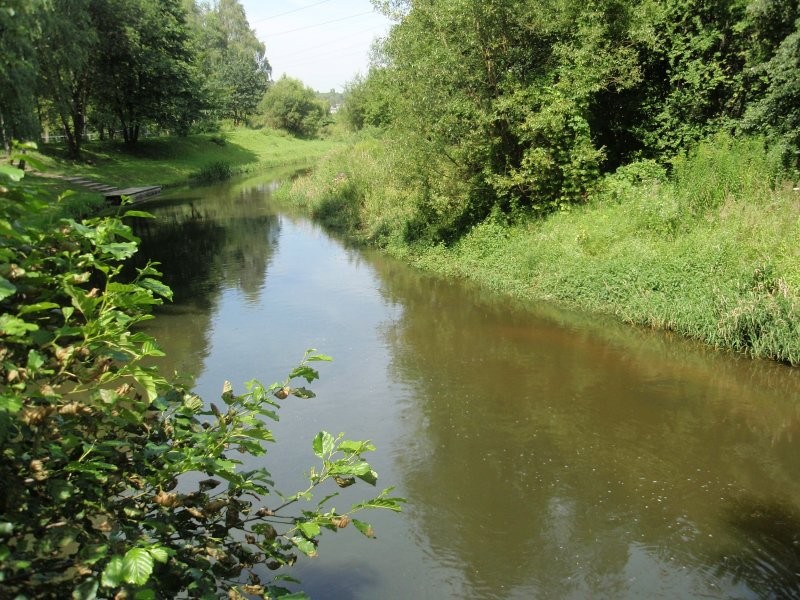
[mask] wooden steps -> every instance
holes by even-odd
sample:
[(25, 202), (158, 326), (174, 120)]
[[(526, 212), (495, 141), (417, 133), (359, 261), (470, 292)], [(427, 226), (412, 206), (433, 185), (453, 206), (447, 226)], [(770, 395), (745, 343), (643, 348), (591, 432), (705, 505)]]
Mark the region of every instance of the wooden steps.
[(162, 191), (162, 186), (144, 186), (120, 188), (94, 181), (81, 177), (61, 177), (63, 180), (75, 185), (79, 185), (88, 189), (102, 194), (107, 202), (111, 204), (117, 204), (121, 203), (123, 197), (127, 197), (134, 203), (157, 195)]

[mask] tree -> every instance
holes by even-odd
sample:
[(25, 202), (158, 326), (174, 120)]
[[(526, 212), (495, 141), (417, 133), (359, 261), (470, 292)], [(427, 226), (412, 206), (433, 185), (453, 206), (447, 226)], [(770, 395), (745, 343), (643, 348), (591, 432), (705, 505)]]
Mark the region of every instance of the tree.
[(637, 122), (633, 124), (648, 156), (669, 157), (716, 131), (727, 122), (741, 117), (747, 100), (743, 77), (748, 40), (741, 34), (746, 6), (745, 0), (661, 0), (654, 11), (649, 26), (653, 35), (639, 45), (639, 59), (644, 75), (638, 101), (640, 109), (633, 114)]
[(593, 142), (589, 122), (592, 100), (604, 90), (629, 88), (640, 76), (629, 41), (633, 8), (620, 0), (606, 0), (589, 5), (575, 0), (516, 1), (420, 0), (401, 6), (393, 4), (385, 8), (399, 18), (383, 46), (386, 78), (396, 82), (393, 103), (393, 127), (400, 139), (422, 191), (419, 231), (426, 231), (439, 239), (450, 239), (485, 217), (495, 208), (508, 212), (519, 210), (548, 210), (583, 198), (598, 172), (604, 154)]
[[(790, 151), (800, 149), (800, 19), (796, 24), (797, 29), (783, 40), (770, 60), (760, 67), (767, 81), (764, 96), (751, 105), (745, 120), (746, 128), (757, 131), (766, 131), (776, 134), (788, 144)], [(800, 162), (794, 162), (793, 169), (800, 169)]]
[(367, 77), (358, 76), (345, 87), (344, 98), (340, 113), (347, 124), (352, 130), (357, 131), (367, 126), (376, 127), (386, 127), (391, 123), (392, 97), (394, 91), (391, 78), (386, 69), (372, 68)]
[(221, 0), (214, 6), (199, 10), (194, 19), (198, 34), (198, 42), (202, 59), (203, 71), (207, 74), (215, 105), (221, 116), (231, 118), (237, 126), (257, 111), (258, 105), (268, 87), (271, 71), (264, 44), (260, 42), (250, 27), (244, 10), (238, 0)]
[(0, 135), (6, 154), (10, 152), (12, 139), (28, 139), (38, 132), (35, 114), (32, 109), (35, 104), (36, 86), (38, 69), (34, 41), (39, 38), (36, 16), (41, 7), (39, 0), (0, 0)]
[(72, 158), (79, 158), (86, 124), (88, 104), (94, 81), (93, 70), (97, 61), (98, 37), (91, 11), (93, 0), (52, 0), (40, 14), (41, 18), (42, 34), (38, 44), (39, 94), (49, 100), (66, 136), (68, 152)]
[(95, 96), (98, 106), (116, 115), (126, 142), (135, 143), (138, 139), (143, 126), (152, 123), (186, 134), (190, 125), (199, 115), (205, 103), (197, 69), (193, 65), (194, 59), (185, 12), (180, 0), (97, 0), (93, 14), (96, 31), (100, 32), (96, 70), (97, 92)]
[(290, 78), (285, 75), (269, 88), (260, 105), (260, 110), (270, 125), (301, 137), (312, 137), (318, 132), (327, 113), (327, 109), (321, 102), (317, 100), (315, 91), (296, 79)]

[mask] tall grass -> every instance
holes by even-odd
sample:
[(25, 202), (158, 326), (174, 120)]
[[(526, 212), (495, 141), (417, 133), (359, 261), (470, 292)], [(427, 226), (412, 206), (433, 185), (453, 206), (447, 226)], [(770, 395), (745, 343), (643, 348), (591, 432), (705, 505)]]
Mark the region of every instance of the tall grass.
[(511, 223), (496, 213), (466, 233), (452, 246), (408, 243), (404, 232), (413, 223), (418, 192), (397, 172), (391, 147), (376, 141), (363, 141), (327, 157), (316, 172), (281, 191), (286, 200), (305, 205), (312, 214), (349, 232), (351, 236), (378, 245), (420, 267), (446, 275), (474, 280), (489, 288), (527, 300), (546, 299), (585, 310), (610, 313), (627, 322), (672, 330), (715, 346), (800, 365), (800, 194), (780, 182), (780, 158), (768, 150), (760, 139), (736, 139), (721, 135), (699, 145), (692, 153), (674, 160), (670, 172), (651, 162), (630, 164), (602, 181), (597, 193), (587, 204), (540, 219), (530, 218)]

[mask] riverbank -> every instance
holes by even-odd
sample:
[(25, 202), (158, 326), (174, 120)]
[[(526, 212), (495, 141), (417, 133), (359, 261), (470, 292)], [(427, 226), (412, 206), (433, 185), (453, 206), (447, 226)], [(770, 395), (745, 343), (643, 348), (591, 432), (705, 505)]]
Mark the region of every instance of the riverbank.
[(87, 142), (84, 148), (84, 159), (80, 161), (68, 160), (61, 146), (41, 145), (39, 159), (46, 171), (59, 175), (78, 176), (120, 187), (159, 185), (170, 187), (185, 184), (193, 180), (207, 180), (287, 166), (309, 166), (338, 143), (330, 140), (302, 140), (281, 132), (268, 129), (255, 130), (246, 128), (238, 128), (211, 134), (142, 139), (136, 145), (128, 147), (121, 140)]
[(612, 314), (625, 322), (674, 331), (721, 348), (800, 365), (800, 195), (789, 182), (780, 182), (776, 162), (759, 140), (734, 140), (721, 137), (699, 146), (691, 156), (674, 160), (669, 178), (665, 170), (651, 162), (635, 163), (604, 179), (585, 204), (543, 217), (521, 216), (512, 221), (500, 214), (493, 215), (449, 245), (415, 240), (412, 229), (417, 219), (418, 191), (392, 167), (398, 160), (389, 144), (366, 138), (327, 156), (312, 174), (286, 185), (277, 197), (305, 208), (315, 217), (354, 239), (376, 246), (420, 268), (452, 277), (467, 278), (495, 291), (529, 301), (551, 300), (576, 309)]

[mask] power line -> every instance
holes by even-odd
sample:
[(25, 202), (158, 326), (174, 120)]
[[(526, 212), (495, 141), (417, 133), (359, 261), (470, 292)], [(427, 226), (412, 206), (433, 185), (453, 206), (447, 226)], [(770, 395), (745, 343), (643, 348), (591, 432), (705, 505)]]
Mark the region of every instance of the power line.
[(328, 2), (332, 0), (320, 0), (318, 2), (298, 8), (294, 9), (288, 11), (265, 17), (250, 22), (250, 25), (273, 19), (290, 14), (294, 13), (314, 7)]
[(356, 14), (328, 21), (281, 32), (266, 34), (267, 36), (272, 38), (283, 35), (317, 27), (346, 20), (351, 19), (369, 14), (374, 14), (374, 11), (371, 10)]
[(348, 57), (360, 55), (364, 56), (364, 58), (368, 58), (365, 54), (362, 49), (355, 48), (343, 53), (338, 53), (335, 55), (321, 55), (306, 57), (296, 61), (287, 60), (279, 61), (278, 64), (287, 64), (291, 66), (299, 66), (307, 64), (322, 64), (333, 61), (335, 62), (344, 57)]
[[(351, 39), (360, 34), (376, 31), (374, 27), (370, 27), (365, 29), (350, 33), (345, 37), (339, 37), (334, 40), (315, 46), (305, 47), (290, 54), (276, 55), (278, 56), (268, 54), (268, 58), (271, 60), (276, 59), (276, 60), (288, 58), (292, 58), (298, 55), (306, 54), (310, 52), (337, 44), (347, 39)], [(356, 43), (341, 49), (346, 49), (353, 46), (362, 44), (362, 42), (358, 42)]]

